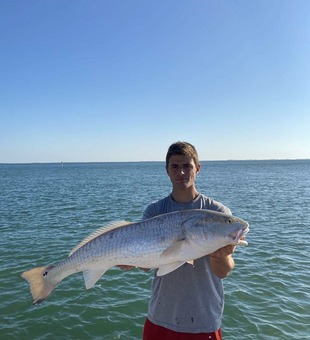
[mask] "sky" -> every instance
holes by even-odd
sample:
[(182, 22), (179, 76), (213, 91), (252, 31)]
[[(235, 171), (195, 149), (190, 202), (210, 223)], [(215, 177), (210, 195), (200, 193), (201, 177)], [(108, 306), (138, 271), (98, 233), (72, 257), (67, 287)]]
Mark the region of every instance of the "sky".
[(0, 163), (135, 161), (163, 161), (170, 143), (186, 140), (196, 146), (201, 160), (254, 159), (302, 159), (310, 157), (310, 0), (73, 0), (0, 0)]

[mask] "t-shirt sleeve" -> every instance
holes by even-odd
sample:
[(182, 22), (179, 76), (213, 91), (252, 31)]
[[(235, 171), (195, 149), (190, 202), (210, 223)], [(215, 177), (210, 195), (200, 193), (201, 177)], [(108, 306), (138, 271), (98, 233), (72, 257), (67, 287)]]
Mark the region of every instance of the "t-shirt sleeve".
[(211, 207), (211, 209), (216, 211), (230, 215), (232, 215), (231, 210), (227, 207), (221, 203), (214, 200), (212, 200)]
[(144, 212), (142, 218), (142, 220), (148, 219), (154, 217), (158, 215), (158, 214), (156, 210), (156, 205), (153, 203), (148, 206), (147, 207)]
[(227, 207), (223, 205), (222, 209), (224, 210), (222, 212), (229, 215), (233, 215), (232, 214), (231, 210)]

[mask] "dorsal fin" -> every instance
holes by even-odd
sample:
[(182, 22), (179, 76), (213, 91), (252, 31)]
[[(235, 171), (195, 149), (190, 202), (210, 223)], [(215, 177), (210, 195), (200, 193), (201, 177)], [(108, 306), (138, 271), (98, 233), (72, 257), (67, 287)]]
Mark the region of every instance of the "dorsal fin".
[(70, 256), (80, 248), (84, 245), (90, 241), (103, 234), (111, 230), (119, 228), (127, 225), (132, 224), (132, 222), (122, 221), (117, 221), (109, 223), (108, 224), (101, 227), (89, 235), (72, 250), (68, 256)]

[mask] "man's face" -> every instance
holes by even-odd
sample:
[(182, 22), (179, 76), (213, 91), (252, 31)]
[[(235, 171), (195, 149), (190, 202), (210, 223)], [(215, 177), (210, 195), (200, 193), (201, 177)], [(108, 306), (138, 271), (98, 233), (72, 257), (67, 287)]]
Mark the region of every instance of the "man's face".
[(200, 170), (200, 163), (197, 168), (192, 157), (191, 156), (175, 155), (170, 157), (168, 166), (166, 168), (167, 173), (174, 187), (180, 189), (186, 189), (191, 187), (195, 184), (195, 179)]

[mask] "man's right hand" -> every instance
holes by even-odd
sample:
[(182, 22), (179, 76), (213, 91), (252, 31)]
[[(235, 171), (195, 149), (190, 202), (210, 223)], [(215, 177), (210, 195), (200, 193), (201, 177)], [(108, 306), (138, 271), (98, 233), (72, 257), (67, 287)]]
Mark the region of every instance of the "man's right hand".
[[(125, 270), (123, 269), (128, 270), (135, 269), (139, 268), (136, 266), (124, 265), (118, 265), (115, 267), (120, 267), (118, 268)], [(146, 272), (147, 272), (151, 269), (149, 268), (141, 268), (139, 267), (142, 270)]]
[(119, 265), (115, 266), (118, 267), (124, 270), (124, 269), (128, 270), (132, 269), (136, 269), (137, 267), (136, 266), (124, 265)]

